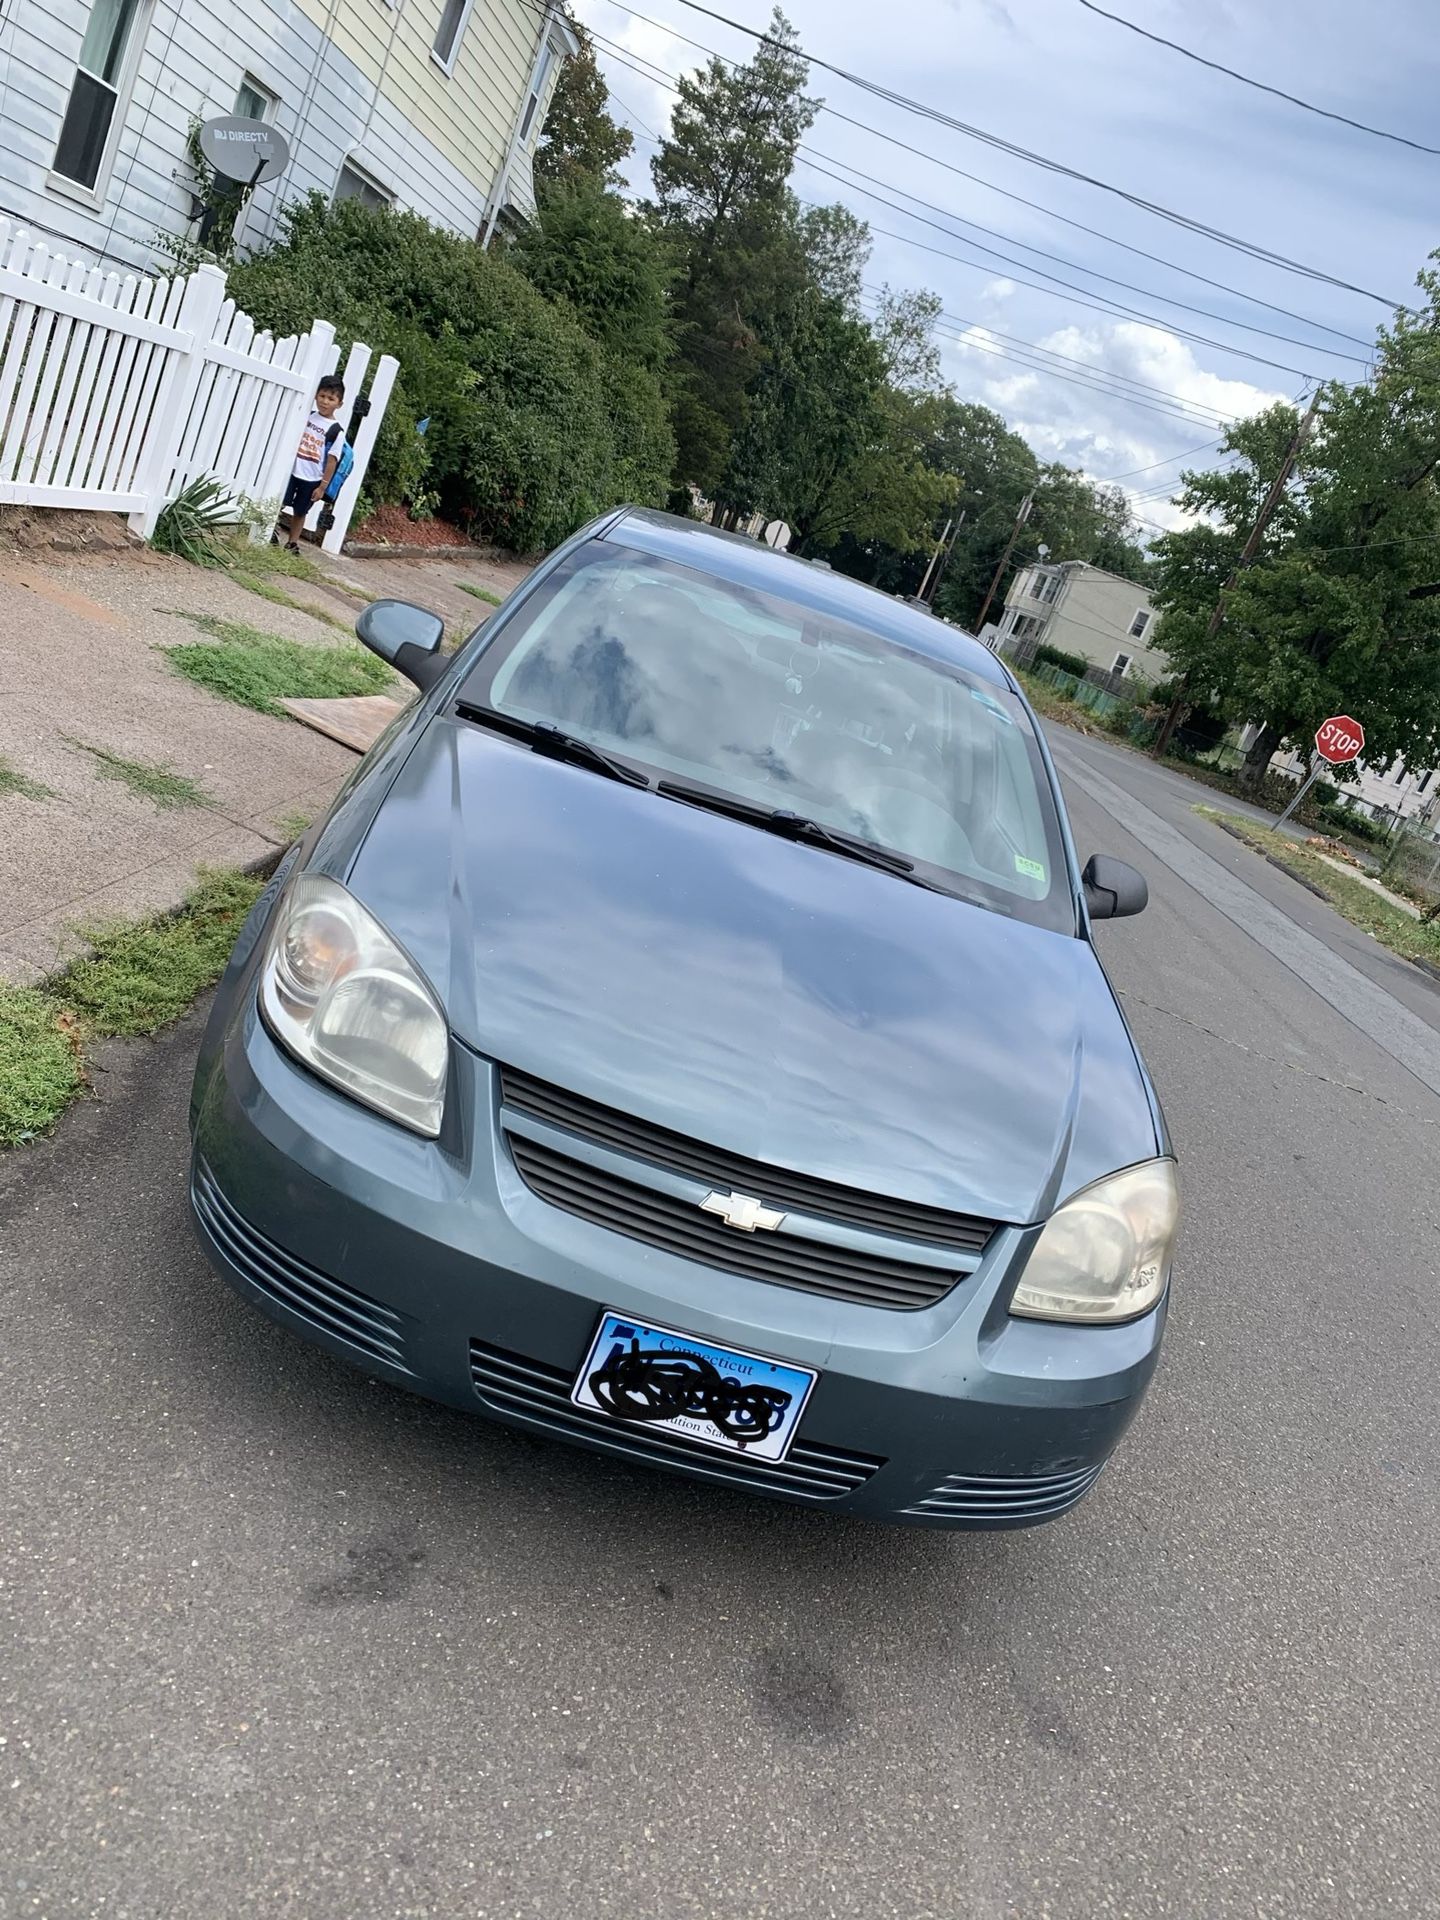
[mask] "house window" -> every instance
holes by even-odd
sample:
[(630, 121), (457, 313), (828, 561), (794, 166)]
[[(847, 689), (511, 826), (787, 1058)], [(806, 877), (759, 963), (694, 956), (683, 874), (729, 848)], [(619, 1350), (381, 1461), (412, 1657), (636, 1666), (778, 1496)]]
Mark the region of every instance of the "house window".
[(122, 82), (127, 73), (127, 56), (142, 0), (94, 0), (90, 13), (54, 159), (54, 172), (92, 192), (99, 181), (120, 107)]
[(1123, 652), (1117, 652), (1112, 665), (1111, 672), (1116, 674), (1123, 675), (1128, 671), (1132, 663), (1132, 655)]
[(1138, 609), (1129, 625), (1129, 637), (1136, 639), (1144, 638), (1152, 617), (1150, 610)]
[(336, 203), (345, 200), (357, 200), (370, 209), (390, 208), (394, 199), (394, 194), (353, 163), (347, 161), (342, 166), (333, 197)]
[(276, 104), (276, 97), (246, 73), (237, 91), (235, 99), (234, 112), (237, 116), (268, 122)]
[(453, 69), (473, 0), (445, 0), (432, 49), (432, 58), (448, 73)]
[(534, 81), (525, 105), (520, 128), (520, 139), (522, 143), (529, 138), (556, 57), (553, 43), (547, 39), (535, 71)]
[(1043, 603), (1053, 602), (1057, 596), (1060, 582), (1058, 574), (1042, 572), (1037, 569), (1032, 576), (1029, 587), (1029, 596)]

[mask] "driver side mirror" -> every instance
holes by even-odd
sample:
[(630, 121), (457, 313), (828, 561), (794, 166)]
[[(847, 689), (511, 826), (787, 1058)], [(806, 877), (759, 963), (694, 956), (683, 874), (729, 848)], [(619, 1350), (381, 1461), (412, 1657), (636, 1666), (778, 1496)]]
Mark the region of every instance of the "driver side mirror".
[(1148, 902), (1148, 884), (1143, 875), (1129, 864), (1109, 856), (1095, 854), (1087, 863), (1082, 874), (1082, 883), (1091, 919), (1104, 919), (1133, 916), (1143, 911)]
[(441, 617), (413, 603), (383, 598), (367, 605), (356, 621), (356, 633), (365, 646), (423, 690), (437, 681), (447, 664), (440, 652), (445, 630)]

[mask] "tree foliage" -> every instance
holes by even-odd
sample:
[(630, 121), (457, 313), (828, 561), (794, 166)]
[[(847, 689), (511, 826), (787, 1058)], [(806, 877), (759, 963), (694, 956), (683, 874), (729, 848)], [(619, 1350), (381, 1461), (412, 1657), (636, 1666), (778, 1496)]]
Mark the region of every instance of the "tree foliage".
[(568, 21), (580, 43), (580, 52), (564, 63), (534, 156), (534, 173), (543, 203), (545, 188), (555, 187), (596, 189), (617, 184), (619, 164), (634, 150), (631, 130), (618, 124), (608, 112), (609, 91), (598, 65), (590, 35), (580, 22), (572, 18)]
[(1230, 430), (1225, 445), (1239, 462), (1228, 470), (1184, 475), (1183, 503), (1210, 519), (1157, 541), (1157, 599), (1165, 615), (1165, 645), (1195, 688), (1209, 691), (1230, 720), (1262, 723), (1250, 769), (1257, 778), (1282, 737), (1304, 746), (1318, 723), (1333, 712), (1350, 711), (1365, 724), (1368, 759), (1383, 764), (1399, 753), (1412, 765), (1432, 767), (1440, 756), (1440, 510), (1435, 482), (1440, 453), (1440, 274), (1419, 276), (1426, 304), (1380, 332), (1374, 379), (1352, 388), (1336, 383), (1324, 388), (1316, 428), (1300, 458), (1298, 474), (1266, 531), (1259, 552), (1226, 595), (1224, 621), (1210, 634), (1210, 616), (1296, 423), (1293, 409), (1279, 408)]
[(609, 352), (656, 373), (668, 362), (672, 349), (668, 304), (669, 274), (662, 246), (645, 222), (631, 214), (616, 194), (587, 182), (549, 188), (542, 195), (538, 219), (512, 244), (511, 257), (534, 286), (551, 298), (567, 301), (585, 327)]

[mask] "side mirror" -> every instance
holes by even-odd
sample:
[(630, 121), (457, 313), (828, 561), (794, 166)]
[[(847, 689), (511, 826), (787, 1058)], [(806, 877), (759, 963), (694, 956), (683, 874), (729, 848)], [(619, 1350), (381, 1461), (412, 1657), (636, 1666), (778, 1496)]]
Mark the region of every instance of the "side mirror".
[(439, 651), (445, 634), (444, 622), (439, 616), (415, 604), (399, 600), (383, 599), (369, 603), (356, 620), (356, 633), (364, 645), (423, 690), (437, 681), (446, 664)]
[(1082, 872), (1082, 882), (1091, 919), (1104, 919), (1133, 916), (1143, 911), (1148, 902), (1148, 885), (1143, 875), (1127, 863), (1111, 857), (1097, 854), (1091, 857)]

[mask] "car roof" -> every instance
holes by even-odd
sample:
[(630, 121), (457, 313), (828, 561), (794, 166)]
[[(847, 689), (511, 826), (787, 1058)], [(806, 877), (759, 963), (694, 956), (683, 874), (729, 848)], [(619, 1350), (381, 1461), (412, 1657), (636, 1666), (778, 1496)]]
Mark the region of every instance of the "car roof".
[(787, 601), (802, 608), (834, 617), (885, 636), (915, 652), (958, 665), (982, 679), (1007, 688), (1013, 685), (1004, 667), (985, 646), (965, 632), (886, 593), (830, 569), (818, 567), (752, 539), (690, 519), (646, 509), (629, 509), (603, 528), (597, 537)]

